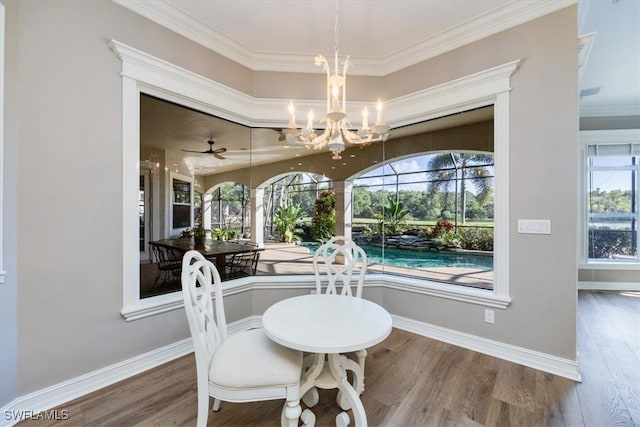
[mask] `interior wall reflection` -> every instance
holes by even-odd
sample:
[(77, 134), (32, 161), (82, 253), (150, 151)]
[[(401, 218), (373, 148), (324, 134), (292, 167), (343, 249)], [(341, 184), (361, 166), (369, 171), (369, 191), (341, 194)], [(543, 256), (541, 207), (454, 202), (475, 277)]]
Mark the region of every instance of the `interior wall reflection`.
[[(209, 242), (221, 240), (249, 241), (251, 233), (250, 194), (250, 168), (251, 130), (244, 126), (156, 97), (140, 93), (140, 137), (139, 154), (141, 175), (146, 174), (145, 181), (140, 180), (138, 211), (141, 226), (138, 233), (140, 246), (139, 294), (142, 299), (180, 291), (179, 275), (174, 268), (178, 263), (183, 248), (190, 244), (203, 245), (218, 262), (222, 275), (230, 263), (233, 253), (226, 260)], [(277, 133), (270, 130), (269, 135), (277, 139)]]

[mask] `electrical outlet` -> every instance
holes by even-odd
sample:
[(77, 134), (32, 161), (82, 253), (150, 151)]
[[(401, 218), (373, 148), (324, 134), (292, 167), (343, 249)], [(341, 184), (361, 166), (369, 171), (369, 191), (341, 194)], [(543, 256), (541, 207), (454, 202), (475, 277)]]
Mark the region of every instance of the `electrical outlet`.
[(495, 323), (494, 310), (489, 309), (485, 309), (484, 319), (486, 323), (493, 324)]

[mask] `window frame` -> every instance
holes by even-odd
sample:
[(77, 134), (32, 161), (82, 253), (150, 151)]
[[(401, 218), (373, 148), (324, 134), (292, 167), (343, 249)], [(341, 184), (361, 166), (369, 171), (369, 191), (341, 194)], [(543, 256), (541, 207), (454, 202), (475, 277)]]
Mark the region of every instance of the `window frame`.
[[(194, 181), (193, 177), (170, 171), (169, 189), (168, 189), (170, 209), (168, 210), (169, 216), (168, 221), (169, 231), (169, 235), (172, 236), (176, 235), (194, 226)], [(174, 210), (175, 206), (188, 206), (189, 210), (189, 225), (185, 227), (174, 227)], [(174, 186), (174, 181), (179, 181), (189, 185), (189, 202), (176, 202), (176, 198)]]
[[(109, 47), (122, 62), (122, 180), (123, 202), (122, 209), (123, 301), (121, 313), (125, 320), (131, 321), (182, 307), (182, 293), (178, 292), (141, 299), (139, 286), (138, 219), (133, 213), (137, 211), (140, 131), (140, 94), (144, 93), (251, 127), (269, 126), (281, 127), (286, 125), (286, 117), (281, 114), (285, 99), (255, 98), (140, 51), (112, 39)], [(522, 60), (518, 59), (391, 100), (388, 105), (393, 105), (387, 119), (397, 127), (490, 105), (494, 105), (494, 145), (495, 205), (494, 252), (499, 254), (494, 265), (494, 291), (478, 290), (415, 279), (405, 280), (371, 277), (371, 283), (418, 293), (495, 308), (505, 309), (511, 303), (509, 276), (510, 255), (509, 242), (511, 220), (509, 214), (509, 159), (511, 78)], [(287, 287), (280, 276), (261, 276), (254, 284), (251, 279), (226, 284), (230, 290), (237, 286), (243, 289), (252, 288)], [(308, 277), (304, 276), (300, 286), (311, 286)], [(216, 99), (217, 105), (209, 104), (212, 99)], [(324, 103), (320, 99), (317, 103), (319, 108)]]
[[(351, 179), (353, 191), (357, 188), (376, 189), (390, 191), (386, 187), (395, 187), (395, 193), (397, 197), (403, 190), (402, 186), (409, 186), (419, 184), (425, 187), (435, 180), (429, 177), (430, 172), (440, 172), (444, 170), (428, 170), (425, 164), (424, 169), (407, 172), (398, 172), (398, 163), (418, 158), (422, 161), (427, 157), (445, 153), (463, 153), (488, 154), (494, 156), (494, 152), (467, 151), (454, 148), (450, 150), (442, 150), (421, 152), (408, 156), (388, 160), (364, 171)], [(406, 272), (384, 272), (387, 274), (396, 276), (421, 279), (419, 275), (413, 275), (408, 268)], [(486, 167), (491, 167), (492, 173), (495, 165), (493, 161), (489, 164), (467, 165), (467, 169)], [(408, 177), (414, 175), (426, 175), (419, 180), (402, 182), (402, 177)], [(380, 179), (380, 183), (363, 184), (358, 182), (359, 180)], [(457, 221), (458, 210), (455, 219), (449, 220), (459, 228), (464, 228), (465, 224)], [(463, 284), (441, 280), (440, 283), (456, 286), (464, 286)], [(354, 215), (355, 207), (352, 211), (351, 221), (352, 225), (360, 223)], [(495, 184), (495, 172), (482, 179), (489, 179)], [(462, 179), (456, 174), (454, 186), (459, 186)], [(492, 234), (495, 230), (495, 218), (491, 218), (491, 226)], [(380, 265), (394, 267), (384, 258)], [(495, 268), (495, 258), (492, 254), (492, 273)], [(492, 291), (495, 286), (495, 280), (492, 280)], [(492, 193), (492, 201), (495, 205), (495, 199)], [(353, 207), (354, 202), (352, 197), (351, 203)], [(387, 166), (391, 171), (385, 171)], [(383, 248), (387, 247), (383, 242)], [(391, 250), (394, 246), (388, 246)], [(495, 241), (495, 234), (492, 239)], [(373, 190), (370, 194), (374, 194)], [(468, 287), (476, 287), (472, 285)]]
[[(634, 144), (640, 144), (640, 129), (619, 129), (615, 130), (600, 130), (580, 131), (579, 138), (579, 198), (578, 251), (578, 269), (587, 269), (628, 270), (640, 270), (640, 260), (632, 261), (628, 260), (588, 259), (588, 253), (589, 213), (588, 209), (589, 187), (589, 174), (590, 170), (588, 160), (588, 147), (592, 145)], [(636, 207), (640, 208), (640, 200), (636, 194)], [(635, 180), (640, 184), (640, 172)], [(640, 242), (640, 230), (638, 242)]]

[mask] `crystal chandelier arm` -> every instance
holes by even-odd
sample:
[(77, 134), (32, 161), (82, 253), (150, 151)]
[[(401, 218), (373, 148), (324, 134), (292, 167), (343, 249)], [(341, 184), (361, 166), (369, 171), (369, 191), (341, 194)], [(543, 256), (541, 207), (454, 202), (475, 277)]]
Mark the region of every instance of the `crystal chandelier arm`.
[(343, 128), (341, 128), (341, 133), (342, 139), (345, 144), (347, 143), (352, 144), (358, 144), (363, 143), (361, 139), (358, 135), (351, 131), (347, 129)]
[(311, 146), (315, 148), (321, 148), (325, 146), (328, 142), (331, 131), (330, 127), (327, 127), (321, 135), (315, 137), (315, 138), (306, 144), (309, 146)]
[(347, 71), (349, 67), (350, 63), (349, 60), (350, 56), (347, 56), (344, 62), (343, 68), (343, 72), (342, 79), (343, 77), (342, 90), (342, 109), (346, 114), (346, 84), (347, 80), (346, 79)]
[(327, 92), (326, 96), (327, 102), (326, 111), (329, 112), (330, 110), (330, 98), (331, 94), (330, 81), (330, 70), (328, 62), (323, 55), (318, 54), (314, 58), (314, 65), (322, 67), (323, 71), (327, 74)]

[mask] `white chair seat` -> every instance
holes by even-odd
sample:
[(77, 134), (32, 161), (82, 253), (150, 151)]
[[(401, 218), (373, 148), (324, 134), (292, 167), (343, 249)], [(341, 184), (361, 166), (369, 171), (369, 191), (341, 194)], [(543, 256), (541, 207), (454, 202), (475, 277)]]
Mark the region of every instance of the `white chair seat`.
[(244, 389), (244, 388), (253, 388), (295, 385), (299, 383), (302, 363), (302, 353), (276, 344), (265, 335), (263, 329), (254, 329), (232, 335), (217, 349), (212, 358), (209, 374), (209, 381), (221, 387)]

